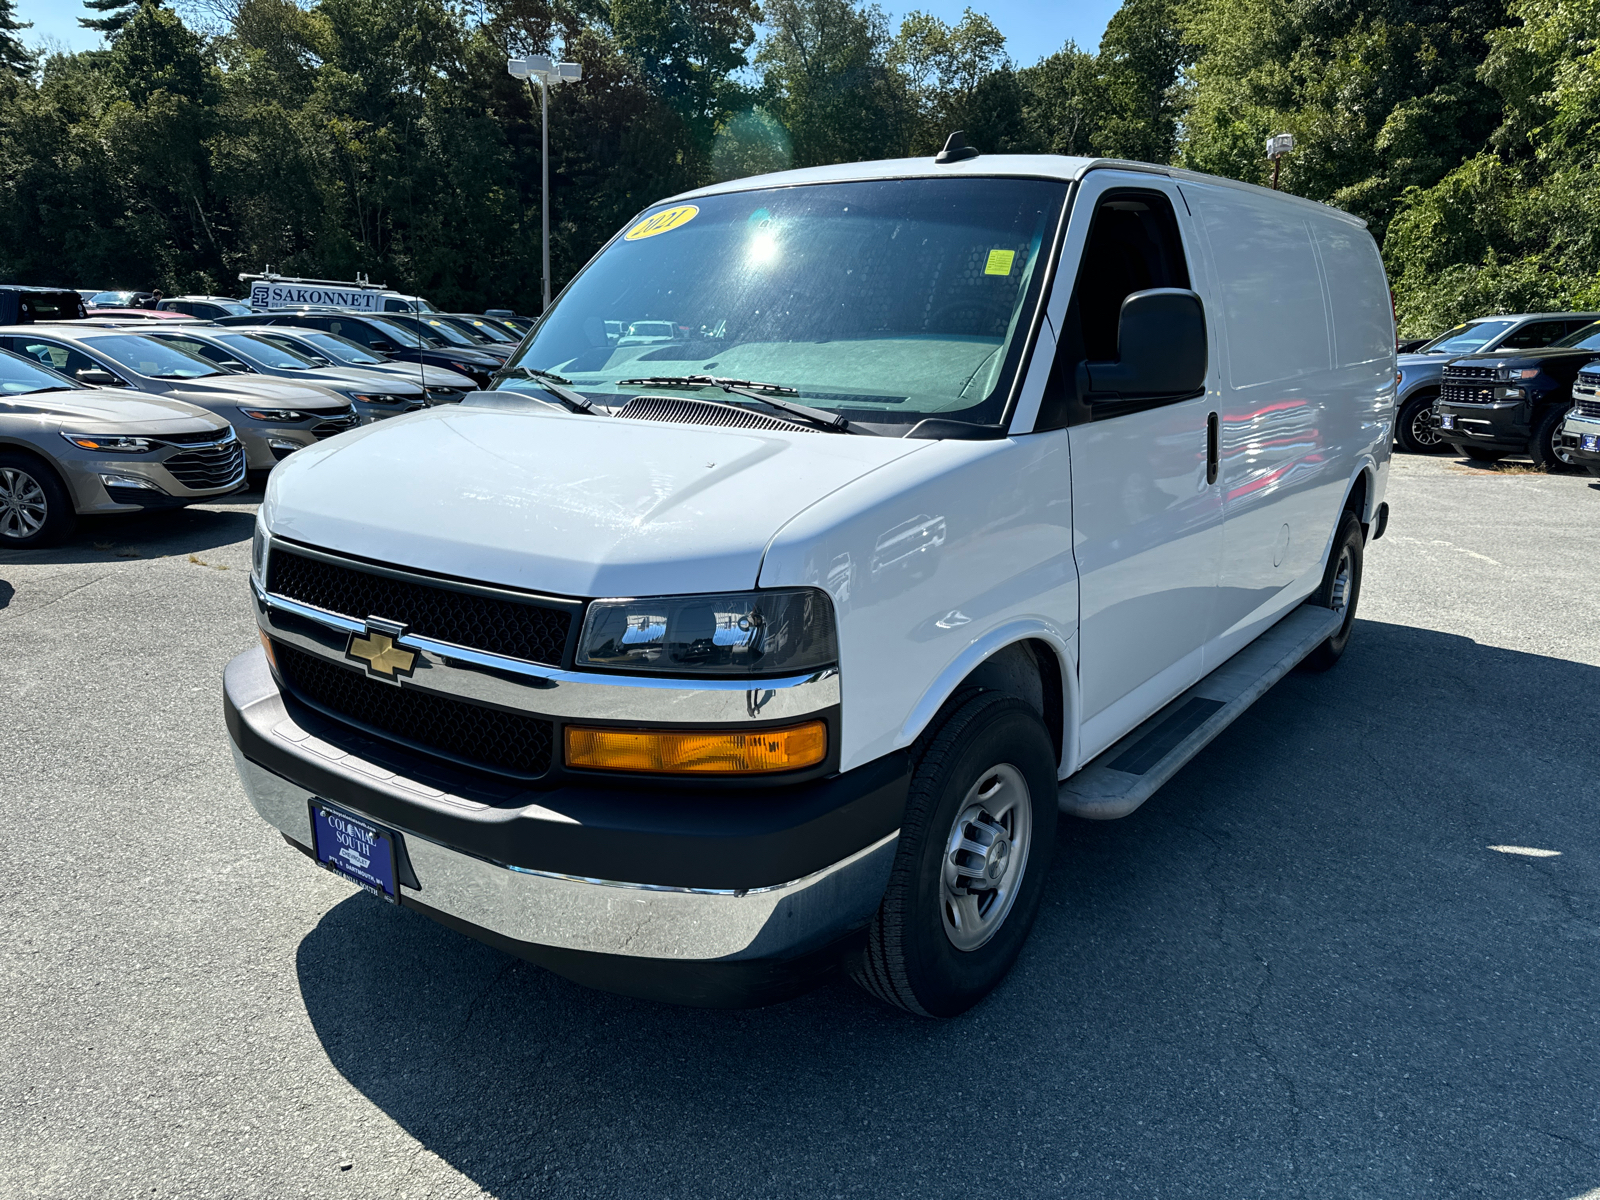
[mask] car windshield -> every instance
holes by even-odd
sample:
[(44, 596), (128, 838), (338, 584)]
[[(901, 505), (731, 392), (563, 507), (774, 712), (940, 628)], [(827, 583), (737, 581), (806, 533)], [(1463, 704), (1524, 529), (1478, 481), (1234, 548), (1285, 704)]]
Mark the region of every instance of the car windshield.
[[(378, 365), (388, 361), (369, 352), (359, 344), (334, 334), (314, 331), (303, 331), (288, 348), (301, 349), (308, 345), (334, 361), (360, 365)], [(278, 341), (275, 337), (270, 340)]]
[(87, 299), (86, 304), (101, 307), (126, 307), (135, 305), (137, 301), (136, 293), (129, 291), (103, 291), (95, 294)]
[(1600, 350), (1600, 320), (1583, 327), (1550, 345), (1557, 348), (1578, 348), (1588, 350)]
[(97, 336), (86, 341), (92, 348), (132, 371), (149, 377), (165, 379), (186, 379), (207, 377), (222, 374), (213, 364), (157, 339), (130, 334)]
[(252, 309), (246, 304), (232, 301), (216, 300), (210, 300), (202, 302), (223, 309), (226, 315), (235, 316), (244, 316), (251, 315)]
[(1460, 325), (1448, 330), (1418, 349), (1417, 353), (1463, 354), (1477, 351), (1512, 327), (1516, 323), (1511, 320), (1484, 320)]
[(30, 360), (6, 351), (0, 351), (0, 394), (7, 395), (25, 394), (42, 391), (69, 389), (76, 390), (82, 386), (66, 376), (44, 367)]
[(955, 178), (896, 180), (786, 187), (715, 195), (650, 211), (579, 274), (494, 387), (540, 395), (538, 384), (513, 368), (558, 372), (593, 402), (615, 407), (644, 392), (621, 381), (642, 377), (713, 375), (792, 387), (800, 404), (846, 414), (853, 422), (906, 427), (930, 415), (975, 424), (996, 424), (1004, 413), (1041, 285), (1044, 263), (1064, 199), (1065, 184), (1027, 179)]
[(469, 336), (475, 334), (486, 341), (493, 343), (512, 343), (519, 340), (487, 320), (471, 317), (455, 317), (452, 321), (457, 327), (469, 332)]
[(372, 327), (398, 346), (409, 349), (427, 348), (438, 344), (434, 339), (423, 337), (409, 327), (392, 320), (369, 317), (363, 317)]
[(216, 340), (232, 349), (249, 356), (271, 369), (294, 370), (312, 370), (316, 365), (310, 358), (298, 352), (258, 337), (242, 334), (218, 334)]
[(460, 347), (470, 347), (480, 344), (448, 322), (436, 317), (432, 318), (424, 318), (395, 314), (392, 318), (393, 323), (402, 324), (432, 338), (437, 342), (450, 344)]

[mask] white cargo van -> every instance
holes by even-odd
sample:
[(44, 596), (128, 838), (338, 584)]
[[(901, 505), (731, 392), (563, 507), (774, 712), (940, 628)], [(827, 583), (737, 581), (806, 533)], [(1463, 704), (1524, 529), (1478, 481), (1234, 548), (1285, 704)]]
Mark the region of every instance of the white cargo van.
[(1020, 951), (1045, 885), (1058, 815), (1122, 817), (1296, 663), (1330, 666), (1350, 637), (1366, 540), (1381, 535), (1396, 383), (1393, 317), (1377, 249), (1360, 222), (1333, 209), (1251, 186), (1137, 163), (957, 154), (804, 170), (716, 185), (654, 206), (612, 240), (565, 290), (487, 393), (359, 430), (297, 454), (274, 473), (257, 526), (251, 586), (263, 644), (227, 667), (225, 714), (250, 801), (298, 849), (378, 895), (587, 984), (690, 1004), (760, 1003), (787, 995), (840, 964), (880, 998), (919, 1014), (954, 1015), (995, 987)]

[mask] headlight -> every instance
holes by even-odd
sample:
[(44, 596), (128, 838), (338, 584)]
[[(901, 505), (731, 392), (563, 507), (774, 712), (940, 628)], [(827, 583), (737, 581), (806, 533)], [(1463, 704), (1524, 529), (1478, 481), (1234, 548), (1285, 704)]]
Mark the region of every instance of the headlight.
[(253, 578), (263, 587), (265, 586), (265, 571), (268, 540), (265, 526), (258, 520), (254, 526), (251, 555), (251, 570)]
[(450, 367), (460, 373), (470, 376), (483, 373), (484, 369), (483, 367), (465, 363), (452, 361)]
[(157, 444), (150, 439), (134, 436), (110, 435), (96, 435), (62, 432), (61, 436), (74, 446), (91, 451), (134, 454), (150, 452)]
[(303, 422), (319, 414), (287, 409), (250, 408), (239, 407), (238, 411), (248, 418), (265, 423), (287, 424)]
[(383, 405), (393, 405), (403, 403), (405, 398), (401, 396), (389, 394), (365, 394), (353, 392), (344, 393), (351, 400), (364, 403)]
[(579, 644), (577, 665), (635, 672), (737, 676), (797, 674), (833, 665), (837, 660), (837, 643), (832, 605), (826, 593), (815, 588), (720, 594), (595, 601), (589, 606)]
[(1502, 380), (1522, 380), (1536, 378), (1540, 373), (1540, 368), (1510, 368), (1502, 367), (1499, 374)]

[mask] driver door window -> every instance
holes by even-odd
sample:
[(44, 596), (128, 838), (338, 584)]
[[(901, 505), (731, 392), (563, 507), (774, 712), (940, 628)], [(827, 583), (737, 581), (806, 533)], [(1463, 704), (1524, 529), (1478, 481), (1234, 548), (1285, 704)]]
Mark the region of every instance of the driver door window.
[(110, 371), (107, 367), (80, 351), (60, 344), (35, 339), (13, 338), (9, 340), (11, 349), (34, 359), (45, 365), (76, 379), (85, 371)]

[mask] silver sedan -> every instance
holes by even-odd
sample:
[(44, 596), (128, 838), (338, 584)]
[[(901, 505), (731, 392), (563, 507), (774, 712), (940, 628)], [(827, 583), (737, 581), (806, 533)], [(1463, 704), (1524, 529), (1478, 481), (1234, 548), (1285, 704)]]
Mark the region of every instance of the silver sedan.
[(423, 386), (430, 405), (460, 402), (468, 393), (477, 390), (478, 385), (471, 377), (437, 366), (393, 360), (373, 353), (359, 343), (327, 331), (295, 326), (261, 325), (257, 326), (236, 326), (240, 331), (308, 356), (322, 358), (335, 365), (359, 368), (414, 381)]
[(52, 544), (70, 533), (76, 514), (114, 513), (176, 507), (232, 493), (245, 486), (244, 451), (228, 422), (210, 412), (179, 401), (122, 390), (86, 386), (24, 357), (0, 350), (0, 549), (21, 549)]

